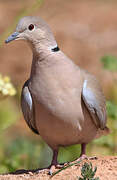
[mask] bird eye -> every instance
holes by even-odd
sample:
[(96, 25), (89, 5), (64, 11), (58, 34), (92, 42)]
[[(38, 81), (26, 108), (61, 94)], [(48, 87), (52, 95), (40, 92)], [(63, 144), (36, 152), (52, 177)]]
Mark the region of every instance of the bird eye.
[(34, 29), (34, 25), (32, 24), (30, 24), (28, 28), (30, 31)]

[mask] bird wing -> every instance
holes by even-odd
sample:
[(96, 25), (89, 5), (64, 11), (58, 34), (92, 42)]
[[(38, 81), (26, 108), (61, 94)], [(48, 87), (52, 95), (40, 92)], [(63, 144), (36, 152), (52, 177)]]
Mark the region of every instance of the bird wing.
[(97, 80), (96, 81), (95, 77), (86, 72), (84, 72), (85, 76), (85, 78), (82, 91), (82, 98), (92, 118), (96, 126), (101, 129), (104, 129), (106, 126), (107, 117), (106, 116), (106, 103), (105, 98), (103, 94), (99, 84)]
[(21, 98), (21, 104), (22, 110), (25, 120), (29, 127), (34, 133), (39, 134), (38, 130), (36, 128), (35, 122), (35, 118), (34, 105), (32, 97), (30, 92), (28, 86), (29, 81), (26, 81), (22, 89)]

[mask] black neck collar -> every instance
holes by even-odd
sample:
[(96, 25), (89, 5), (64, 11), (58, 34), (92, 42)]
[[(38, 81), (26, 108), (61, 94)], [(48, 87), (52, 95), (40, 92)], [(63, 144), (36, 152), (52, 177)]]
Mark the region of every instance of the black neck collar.
[(56, 48), (50, 49), (53, 51), (51, 52), (56, 52), (60, 50), (58, 46), (54, 47)]

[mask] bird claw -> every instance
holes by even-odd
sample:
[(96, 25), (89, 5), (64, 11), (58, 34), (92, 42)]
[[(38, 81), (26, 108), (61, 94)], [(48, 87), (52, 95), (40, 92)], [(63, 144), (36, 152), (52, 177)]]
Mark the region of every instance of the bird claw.
[(99, 158), (96, 156), (91, 156), (93, 157), (88, 157), (88, 160), (97, 160)]
[(86, 154), (82, 154), (77, 160), (77, 161), (81, 161), (85, 159), (88, 160), (88, 156), (87, 158)]
[(51, 168), (48, 173), (48, 175), (52, 176), (53, 172)]
[(54, 174), (53, 173), (56, 169), (60, 169), (67, 165), (68, 165), (68, 163), (64, 163), (62, 164), (52, 165), (50, 166), (48, 174), (50, 175)]
[(49, 168), (44, 168), (46, 169), (39, 169), (34, 173), (38, 174), (42, 173), (47, 174), (49, 173)]
[(85, 159), (88, 160), (96, 160), (99, 159), (95, 156), (91, 157), (88, 157), (84, 154), (83, 154), (75, 161), (81, 161)]

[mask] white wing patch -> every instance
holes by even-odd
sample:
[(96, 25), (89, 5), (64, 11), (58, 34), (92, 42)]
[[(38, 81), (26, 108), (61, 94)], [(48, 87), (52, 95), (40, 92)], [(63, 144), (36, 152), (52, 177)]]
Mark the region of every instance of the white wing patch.
[(30, 110), (32, 110), (32, 98), (29, 92), (27, 87), (25, 87), (24, 90), (24, 98), (27, 103), (29, 106)]
[(100, 99), (98, 99), (98, 98), (91, 88), (87, 87), (87, 85), (88, 81), (86, 79), (84, 82), (82, 93), (82, 95), (84, 102), (88, 109), (91, 116), (92, 116), (93, 120), (97, 126), (102, 128), (102, 130), (105, 126), (106, 121), (106, 117), (100, 103)]
[(87, 101), (90, 106), (92, 107), (99, 106), (99, 105), (94, 94), (90, 88), (87, 88), (87, 80), (84, 81), (83, 90), (83, 95)]

